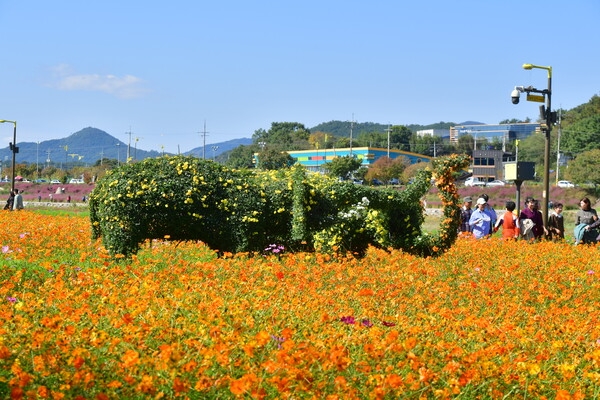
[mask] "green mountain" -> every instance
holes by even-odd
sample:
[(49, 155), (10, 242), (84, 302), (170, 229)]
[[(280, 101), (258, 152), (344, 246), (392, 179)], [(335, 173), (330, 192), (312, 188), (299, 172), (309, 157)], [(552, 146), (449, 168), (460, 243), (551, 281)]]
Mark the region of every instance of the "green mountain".
[[(342, 137), (349, 136), (351, 129), (354, 138), (363, 133), (385, 133), (389, 126), (390, 125), (370, 122), (356, 122), (352, 123), (349, 121), (329, 121), (310, 128), (311, 133), (322, 132), (331, 134)], [(470, 121), (458, 124), (451, 122), (443, 122), (427, 125), (420, 125), (416, 124), (406, 125), (407, 128), (414, 132), (421, 130), (432, 129), (448, 129), (453, 126), (468, 124), (480, 124), (477, 122)]]
[(252, 139), (248, 138), (240, 138), (218, 143), (213, 143), (209, 145), (197, 147), (183, 154), (190, 155), (195, 156), (199, 158), (203, 158), (210, 159), (232, 150), (237, 147), (243, 145), (248, 145), (252, 144)]

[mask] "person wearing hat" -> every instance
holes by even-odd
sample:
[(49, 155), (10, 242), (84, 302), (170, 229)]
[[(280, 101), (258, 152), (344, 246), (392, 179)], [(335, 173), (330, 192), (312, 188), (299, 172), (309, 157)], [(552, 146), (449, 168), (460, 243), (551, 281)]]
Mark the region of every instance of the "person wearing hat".
[(459, 228), (459, 232), (468, 233), (472, 232), (471, 226), (469, 225), (469, 221), (473, 211), (472, 206), (472, 196), (466, 196), (463, 200), (463, 205), (461, 208), (461, 223)]
[(484, 238), (489, 236), (491, 229), (491, 219), (489, 215), (485, 212), (486, 201), (483, 197), (479, 197), (476, 202), (477, 208), (473, 211), (469, 221), (469, 225), (471, 226), (473, 235), (476, 239)]
[(491, 219), (490, 234), (494, 233), (493, 227), (494, 227), (498, 219), (497, 214), (495, 210), (492, 206), (489, 201), (489, 196), (485, 193), (480, 196), (479, 197), (484, 199), (486, 203), (484, 209), (484, 210), (488, 215)]

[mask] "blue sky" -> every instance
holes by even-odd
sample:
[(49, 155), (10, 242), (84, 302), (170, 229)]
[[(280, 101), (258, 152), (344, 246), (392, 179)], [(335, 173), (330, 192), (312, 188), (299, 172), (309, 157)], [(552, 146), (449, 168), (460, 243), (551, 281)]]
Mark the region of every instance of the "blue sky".
[[(418, 2), (333, 0), (273, 1), (136, 1), (0, 0), (0, 118), (18, 121), (18, 143), (62, 138), (89, 126), (102, 129), (125, 143), (138, 138), (137, 147), (144, 150), (187, 151), (204, 144), (201, 132), (206, 129), (206, 144), (250, 136), (258, 129), (269, 129), (272, 122), (298, 122), (310, 127), (333, 120), (398, 124), (428, 124), (441, 121), (494, 123), (511, 118), (538, 118), (538, 104), (524, 101), (514, 106), (509, 95), (515, 84), (547, 88), (546, 70), (522, 70), (523, 62), (553, 67), (553, 107), (574, 108), (600, 93), (600, 4), (599, 0), (561, 1), (422, 1)], [(0, 124), (0, 148), (12, 140), (12, 124)]]

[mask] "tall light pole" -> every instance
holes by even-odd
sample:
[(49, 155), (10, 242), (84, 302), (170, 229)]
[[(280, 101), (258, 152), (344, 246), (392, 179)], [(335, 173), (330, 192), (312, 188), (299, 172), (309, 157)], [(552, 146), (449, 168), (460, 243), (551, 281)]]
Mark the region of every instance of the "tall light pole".
[(391, 127), (388, 123), (388, 128), (386, 129), (387, 135), (387, 156), (389, 159), (390, 155), (390, 139)]
[(37, 140), (36, 153), (36, 179), (39, 179), (39, 146), (40, 142), (38, 141)]
[(559, 110), (558, 118), (558, 122), (557, 149), (557, 154), (556, 175), (556, 184), (557, 186), (559, 181), (560, 161), (560, 149), (561, 129), (561, 110)]
[[(513, 91), (511, 95), (513, 104), (518, 104), (519, 100), (519, 92), (527, 92), (527, 101), (546, 103), (545, 107), (540, 105), (540, 116), (544, 121), (541, 125), (542, 130), (545, 134), (544, 161), (544, 179), (543, 184), (544, 186), (542, 196), (543, 200), (542, 207), (544, 226), (548, 226), (549, 185), (550, 157), (550, 137), (552, 126), (556, 121), (556, 112), (551, 111), (552, 70), (552, 66), (541, 66), (527, 63), (522, 66), (525, 70), (538, 69), (543, 69), (547, 71), (548, 82), (547, 89), (541, 90), (536, 89), (531, 86), (527, 87), (517, 86)], [(542, 95), (533, 95), (530, 93), (538, 93)]]
[(15, 187), (15, 167), (16, 153), (18, 153), (19, 149), (16, 144), (17, 121), (1, 120), (0, 119), (0, 123), (11, 123), (14, 125), (13, 138), (13, 142), (9, 143), (9, 147), (12, 152), (12, 170), (11, 187), (11, 191), (15, 192), (14, 191)]

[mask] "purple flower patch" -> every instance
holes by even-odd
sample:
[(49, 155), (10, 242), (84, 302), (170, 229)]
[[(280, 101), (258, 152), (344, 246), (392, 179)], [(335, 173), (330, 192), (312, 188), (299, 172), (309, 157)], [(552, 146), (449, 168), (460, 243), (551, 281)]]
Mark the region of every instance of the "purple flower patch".
[(370, 320), (366, 319), (362, 319), (361, 324), (363, 325), (361, 326), (367, 327), (369, 328), (373, 326), (373, 324)]

